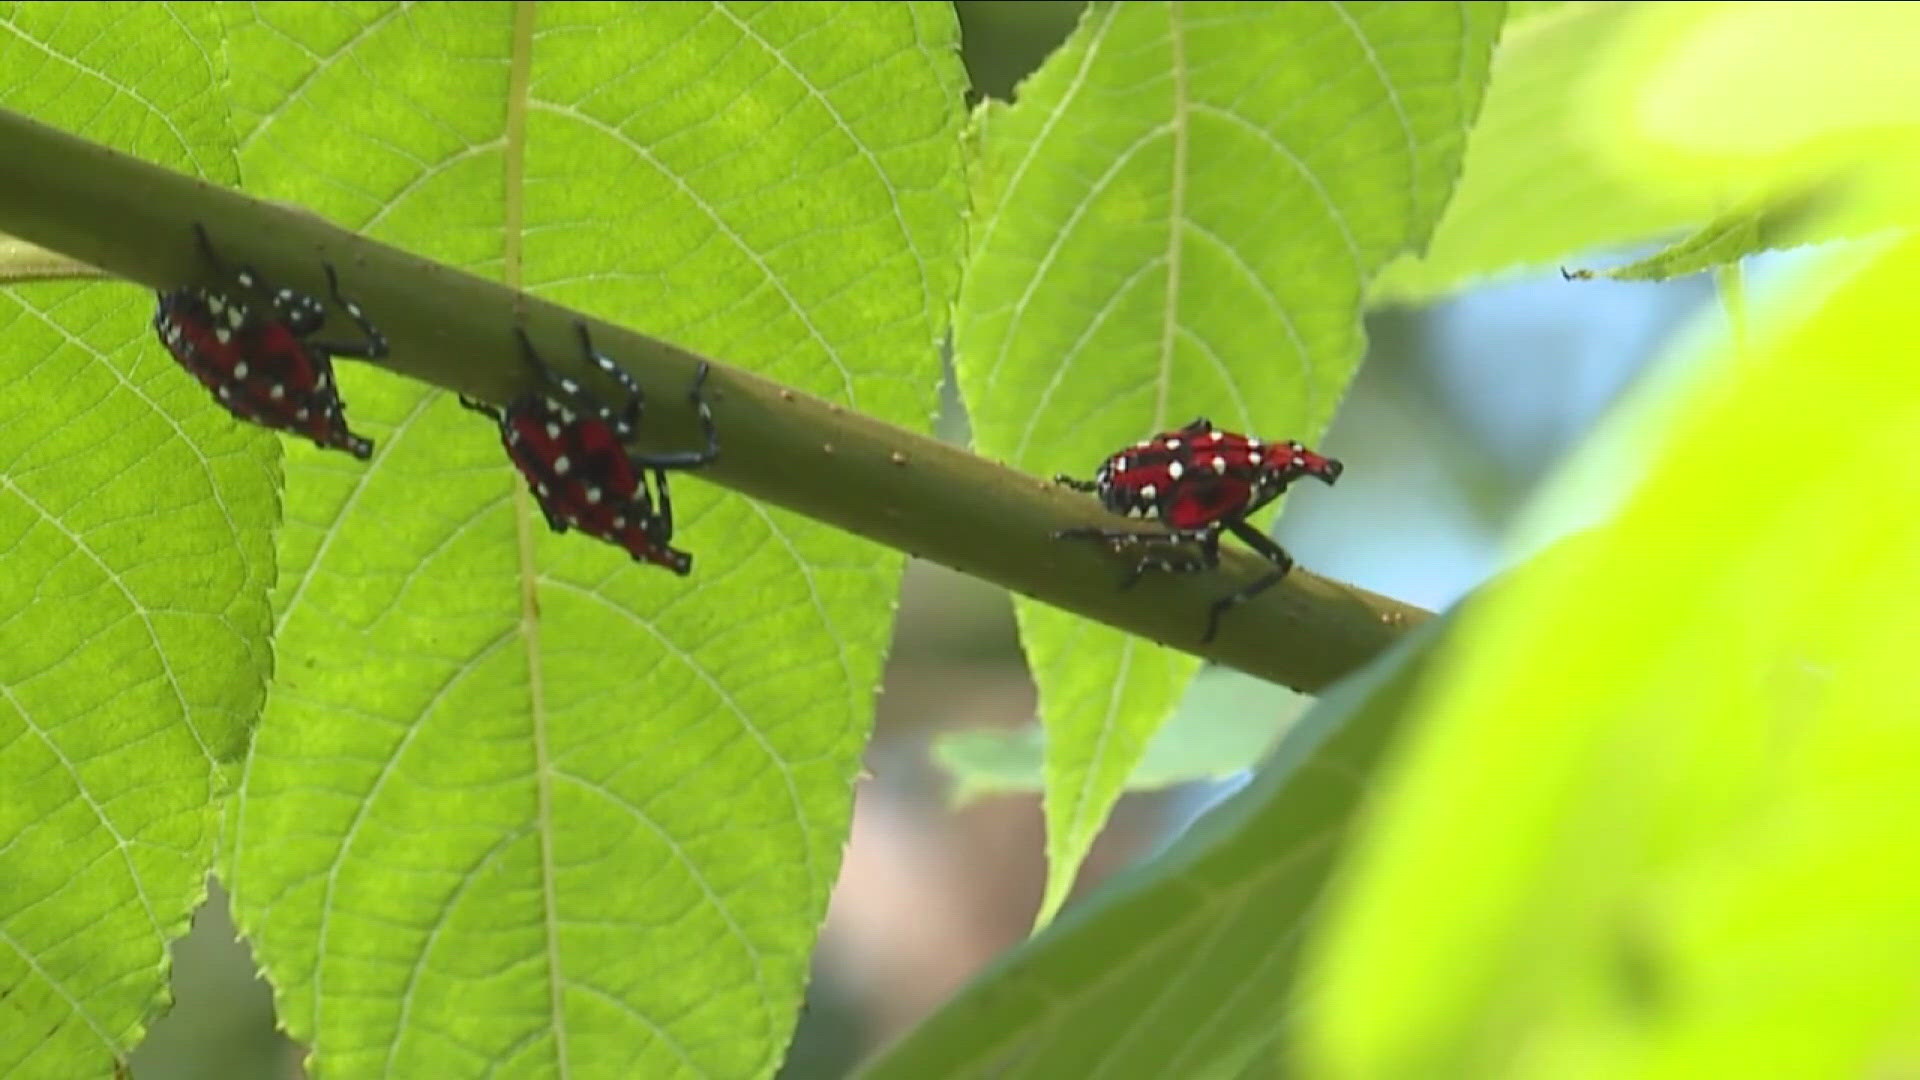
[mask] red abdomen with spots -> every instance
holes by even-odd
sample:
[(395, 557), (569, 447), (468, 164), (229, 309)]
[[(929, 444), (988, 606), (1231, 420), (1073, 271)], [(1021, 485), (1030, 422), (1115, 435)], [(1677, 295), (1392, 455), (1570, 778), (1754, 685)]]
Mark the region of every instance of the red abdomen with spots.
[(683, 574), (690, 568), (690, 557), (667, 546), (647, 528), (655, 515), (652, 500), (611, 423), (594, 416), (573, 413), (550, 399), (538, 398), (515, 411), (503, 427), (503, 444), (547, 512), (568, 527), (621, 547), (638, 560), (653, 563)]
[(1240, 434), (1217, 430), (1203, 418), (1185, 427), (1155, 435), (1109, 457), (1095, 474), (1094, 489), (1109, 510), (1124, 515), (1156, 518), (1177, 531), (1199, 531), (1230, 518), (1245, 516), (1276, 498), (1296, 479), (1309, 475), (1331, 483), (1341, 474), (1341, 464), (1292, 441), (1268, 442)]

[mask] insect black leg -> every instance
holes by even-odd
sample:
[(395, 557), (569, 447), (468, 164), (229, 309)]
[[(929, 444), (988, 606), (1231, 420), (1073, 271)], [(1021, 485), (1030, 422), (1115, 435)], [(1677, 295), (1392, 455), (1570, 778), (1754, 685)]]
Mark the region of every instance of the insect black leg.
[[(366, 340), (359, 342), (337, 342), (309, 341), (309, 346), (331, 355), (377, 361), (389, 354), (389, 343), (382, 333), (376, 328), (357, 303), (341, 294), (335, 268), (331, 263), (323, 263), (331, 299), (355, 321)], [(309, 314), (312, 320), (310, 329), (317, 329), (324, 320), (325, 312), (318, 302), (283, 289), (274, 296), (276, 305), (296, 328), (298, 334), (301, 316)]]
[(667, 476), (664, 470), (656, 468), (653, 472), (655, 491), (658, 497), (658, 509), (644, 524), (644, 529), (657, 554), (646, 560), (665, 567), (681, 577), (691, 573), (692, 555), (669, 546), (674, 530), (673, 514)]
[(557, 372), (548, 365), (533, 346), (523, 327), (516, 326), (515, 330), (519, 343), (523, 359), (539, 374), (543, 382), (556, 386), (562, 390), (576, 404), (582, 395), (582, 389), (579, 383), (573, 379)]
[(194, 228), (200, 253), (213, 269), (216, 277), (224, 279), (229, 277), (248, 292), (267, 292), (264, 278), (248, 263), (230, 267), (214, 248), (208, 233), (201, 223), (195, 221)]
[(1175, 550), (1167, 554), (1143, 554), (1120, 587), (1123, 591), (1133, 586), (1149, 570), (1176, 573), (1191, 573), (1204, 571), (1217, 567), (1219, 560), (1219, 532), (1213, 529), (1198, 537), (1198, 550)]
[(1089, 539), (1105, 541), (1116, 546), (1138, 543), (1174, 543), (1183, 540), (1200, 540), (1199, 535), (1162, 531), (1111, 529), (1094, 526), (1084, 527), (1074, 527), (1055, 531), (1050, 535), (1054, 539)]
[(1202, 644), (1210, 643), (1216, 636), (1221, 619), (1226, 612), (1258, 595), (1279, 582), (1286, 574), (1282, 571), (1272, 571), (1241, 590), (1215, 601), (1210, 607), (1207, 629), (1202, 639)]
[(196, 221), (193, 226), (196, 236), (199, 249), (202, 256), (214, 270), (217, 276), (225, 277), (227, 273), (225, 265), (213, 247), (209, 235), (202, 224)]
[(1223, 525), (1275, 565), (1276, 569), (1236, 592), (1214, 602), (1210, 607), (1208, 626), (1202, 642), (1211, 642), (1216, 635), (1222, 616), (1229, 610), (1254, 598), (1282, 580), (1293, 566), (1293, 561), (1283, 548), (1259, 530), (1247, 523), (1243, 517), (1235, 517)]
[(482, 414), (497, 423), (501, 422), (504, 414), (497, 407), (460, 395), (458, 399), (460, 405), (467, 410)]
[(1244, 517), (1237, 516), (1222, 522), (1225, 527), (1275, 565), (1283, 576), (1293, 565), (1293, 559), (1282, 547), (1258, 529), (1247, 523)]
[(584, 321), (576, 321), (575, 326), (584, 358), (621, 385), (628, 395), (626, 403), (617, 413), (608, 409), (599, 410), (601, 417), (611, 424), (621, 439), (629, 438), (640, 421), (644, 399), (643, 391), (631, 374), (606, 355), (593, 347), (588, 328)]
[(1098, 484), (1094, 481), (1082, 480), (1063, 474), (1057, 474), (1054, 479), (1055, 483), (1077, 491), (1092, 493), (1098, 491)]
[(701, 391), (711, 367), (707, 362), (701, 361), (688, 395), (696, 411), (705, 436), (705, 445), (701, 450), (654, 454), (630, 454), (631, 459), (637, 466), (656, 469), (695, 469), (709, 464), (719, 456), (719, 449), (717, 428)]
[[(1089, 539), (1103, 541), (1116, 551), (1125, 546), (1142, 545), (1156, 550), (1142, 555), (1122, 582), (1121, 589), (1131, 588), (1149, 569), (1177, 573), (1196, 572), (1212, 568), (1218, 564), (1219, 530), (1215, 528), (1199, 532), (1154, 532), (1131, 530), (1115, 530), (1098, 527), (1076, 527), (1052, 532), (1053, 539)], [(1184, 543), (1198, 544), (1197, 548), (1182, 550), (1178, 546)]]
[(674, 531), (673, 511), (666, 472), (656, 467), (653, 471), (655, 488), (658, 499), (658, 510), (649, 532), (663, 546), (672, 539)]

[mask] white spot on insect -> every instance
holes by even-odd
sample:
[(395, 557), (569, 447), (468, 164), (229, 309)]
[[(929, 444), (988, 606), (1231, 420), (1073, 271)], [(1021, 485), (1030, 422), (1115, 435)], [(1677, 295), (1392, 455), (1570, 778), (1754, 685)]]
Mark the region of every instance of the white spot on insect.
[(253, 287), (255, 281), (251, 272), (243, 270), (237, 274), (236, 280), (243, 286), (249, 288)]
[(231, 399), (231, 388), (222, 384), (216, 391), (218, 397), (223, 401)]
[(236, 330), (244, 323), (246, 313), (244, 308), (236, 307), (229, 309), (228, 316), (229, 325)]
[(296, 419), (302, 421), (309, 419), (311, 411), (303, 407), (296, 412)]
[(249, 376), (250, 370), (250, 365), (244, 361), (239, 361), (235, 366), (233, 370), (233, 374), (236, 379), (244, 380)]
[(225, 302), (223, 298), (217, 295), (209, 295), (206, 300), (209, 311), (216, 315), (223, 313), (225, 306)]
[(1140, 490), (1141, 496), (1145, 499), (1152, 499), (1157, 498), (1158, 493), (1156, 485), (1144, 485)]
[(562, 430), (559, 424), (550, 422), (546, 426), (546, 433), (550, 439), (559, 439)]
[(561, 388), (570, 394), (577, 394), (579, 391), (579, 384), (572, 379), (563, 377), (559, 381)]
[(571, 424), (575, 422), (577, 418), (576, 414), (570, 410), (563, 408), (559, 410), (563, 422), (567, 424)]
[(330, 376), (328, 372), (323, 372), (316, 378), (315, 385), (316, 389), (325, 389), (329, 384), (330, 380)]
[(627, 524), (627, 519), (623, 516), (616, 516), (613, 520), (612, 524), (615, 529), (624, 529)]
[(1170, 478), (1176, 480), (1180, 479), (1183, 475), (1184, 469), (1183, 465), (1178, 461), (1173, 461), (1168, 463), (1166, 470)]
[(1169, 438), (1164, 441), (1164, 448), (1168, 450), (1176, 450), (1182, 445), (1180, 440), (1176, 438)]
[(217, 341), (222, 344), (228, 343), (231, 338), (231, 332), (227, 329), (223, 327), (215, 329), (214, 334)]
[(1212, 460), (1213, 469), (1218, 472), (1224, 473), (1227, 467), (1227, 462), (1224, 457), (1216, 455)]
[(270, 399), (277, 401), (285, 399), (286, 393), (284, 385), (276, 382), (271, 388), (269, 392)]
[(1153, 440), (1150, 439), (1146, 440), (1142, 440), (1136, 444), (1136, 448), (1143, 449), (1151, 448), (1153, 444)]
[(537, 494), (544, 497), (549, 495), (550, 493), (548, 486), (543, 483), (540, 483), (536, 485)]
[(563, 455), (555, 459), (553, 466), (554, 470), (557, 475), (565, 475), (569, 472), (571, 465), (570, 459), (567, 456)]
[(597, 504), (601, 501), (602, 495), (602, 490), (597, 487), (588, 487), (585, 492), (586, 500), (589, 504)]
[(1257, 451), (1261, 449), (1263, 445), (1261, 440), (1257, 438), (1248, 438), (1246, 441), (1247, 448), (1251, 451)]

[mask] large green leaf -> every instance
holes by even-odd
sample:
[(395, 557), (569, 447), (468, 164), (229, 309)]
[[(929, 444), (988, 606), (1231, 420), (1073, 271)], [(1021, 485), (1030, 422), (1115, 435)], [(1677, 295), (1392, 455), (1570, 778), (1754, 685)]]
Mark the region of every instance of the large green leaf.
[[(1897, 855), (1920, 824), (1912, 778), (1920, 767), (1920, 734), (1910, 722), (1920, 691), (1910, 660), (1920, 582), (1920, 460), (1909, 450), (1920, 401), (1908, 364), (1883, 346), (1916, 332), (1909, 299), (1920, 283), (1920, 245), (1911, 241), (1858, 274), (1812, 319), (1693, 396), (1690, 410), (1652, 455), (1661, 464), (1581, 556), (1529, 572), (1475, 624), (1381, 815), (1325, 956), (1312, 1075), (1533, 1076), (1581, 1063), (1580, 1075), (1872, 1075), (1877, 1061), (1896, 1076), (1901, 1031), (1910, 1036), (1920, 954), (1911, 914), (1920, 908), (1920, 877)], [(1764, 486), (1751, 482), (1786, 430), (1807, 433), (1816, 465), (1767, 468)]]
[[(45, 285), (0, 290), (0, 668), (0, 1074), (21, 1078), (106, 1076), (130, 1051), (167, 997), (168, 941), (182, 933), (202, 896), (218, 833), (217, 796), (231, 782), (270, 673), (267, 593), (274, 571), (271, 529), (278, 516), (275, 440), (237, 425), (161, 351), (151, 329), (152, 295), (126, 286)], [(181, 29), (210, 30), (212, 11), (138, 6), (119, 13), (60, 5), (10, 5), (0, 13), (0, 106), (31, 110), (97, 139), (173, 165), (223, 174), (218, 116), (194, 116), (186, 106), (211, 90), (212, 73)], [(175, 44), (128, 66), (116, 62), (121, 43), (143, 38)], [(106, 36), (117, 20), (125, 39)]]
[[(1499, 4), (1095, 4), (1066, 44), (1020, 87), (1015, 105), (989, 103), (978, 115), (973, 250), (956, 320), (957, 367), (980, 450), (1041, 474), (1087, 473), (1112, 449), (1200, 414), (1266, 436), (1312, 438), (1325, 428), (1365, 348), (1358, 315), (1368, 280), (1389, 258), (1420, 245), (1448, 197), (1502, 13)], [(1038, 686), (1047, 739), (1048, 880), (1040, 921), (1055, 912), (1127, 775), (1197, 667), (1195, 659), (1016, 597), (1021, 634)]]
[(866, 1069), (862, 1080), (931, 1080), (948, 1077), (1049, 1080), (1058, 1077), (1196, 1077), (1228, 1075), (1262, 1055), (1282, 1018), (1279, 1007), (1294, 979), (1299, 942), (1379, 761), (1397, 737), (1409, 700), (1450, 618), (1435, 620), (1322, 697), (1289, 732), (1251, 784), (1202, 818), (1166, 852), (1121, 874), (1002, 960)]
[[(9, 551), (1, 661), (0, 1004), (10, 1076), (105, 1074), (163, 993), (164, 956), (213, 864), (216, 765), (238, 761), (274, 647), (279, 658), (258, 741), (228, 805), (224, 874), (291, 1033), (314, 1044), (316, 1068), (338, 1075), (770, 1075), (784, 1048), (840, 851), (902, 560), (859, 540), (685, 480), (675, 493), (682, 543), (700, 554), (694, 577), (681, 581), (585, 539), (548, 533), (489, 427), (445, 397), (358, 363), (340, 367), (353, 421), (380, 444), (368, 465), (288, 442), (278, 586), (270, 619), (277, 439), (234, 423), (160, 352), (130, 289), (40, 287), (9, 302), (0, 498)], [(391, 240), (762, 370), (900, 423), (924, 426), (935, 404), (938, 341), (956, 281), (964, 203), (956, 26), (945, 5), (454, 5), (338, 6), (8, 8), (0, 45), (6, 103), (171, 163), (302, 204)]]
[[(1459, 658), (1388, 793), (1318, 960), (1325, 977), (1302, 1062), (1313, 1075), (1527, 1076), (1904, 1075), (1918, 1066), (1914, 1004), (1920, 1000), (1920, 879), (1903, 853), (1920, 827), (1920, 730), (1911, 722), (1920, 691), (1911, 660), (1920, 602), (1920, 389), (1900, 348), (1916, 331), (1911, 298), (1920, 286), (1920, 242), (1910, 238), (1813, 262), (1795, 286), (1799, 308), (1698, 369), (1670, 423), (1637, 447), (1645, 478), (1581, 557), (1528, 572), (1463, 635)], [(1782, 192), (1844, 167), (1882, 198), (1900, 190), (1911, 217), (1920, 81), (1888, 48), (1900, 7), (1853, 21), (1799, 6), (1680, 5), (1650, 9), (1598, 79), (1617, 93), (1591, 111), (1588, 133), (1615, 161), (1685, 190), (1731, 183)]]
[[(700, 555), (693, 578), (679, 581), (600, 544), (547, 532), (488, 427), (438, 392), (358, 368), (341, 381), (379, 453), (364, 469), (319, 453), (291, 451), (278, 639), (281, 667), (234, 813), (230, 870), (237, 917), (276, 987), (283, 1023), (340, 1075), (765, 1076), (780, 1063), (841, 849), (902, 559), (851, 537), (688, 480), (675, 483), (679, 527)], [(250, 190), (316, 207), (381, 237), (760, 370), (898, 422), (923, 426), (933, 409), (939, 332), (956, 277), (960, 221), (958, 68), (952, 12), (941, 5), (555, 6), (230, 9), (228, 31), (241, 169)]]

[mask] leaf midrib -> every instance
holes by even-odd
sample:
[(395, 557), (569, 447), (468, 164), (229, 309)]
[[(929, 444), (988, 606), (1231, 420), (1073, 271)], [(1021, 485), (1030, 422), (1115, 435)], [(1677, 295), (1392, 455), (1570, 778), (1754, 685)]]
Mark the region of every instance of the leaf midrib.
[[(537, 808), (537, 823), (550, 1008), (557, 1073), (563, 1080), (570, 1074), (556, 908), (551, 775), (541, 655), (538, 595), (539, 577), (536, 561), (533, 516), (525, 484), (514, 483), (513, 488), (521, 606), (520, 631), (526, 652)], [(511, 38), (503, 155), (503, 279), (510, 288), (522, 286), (526, 124), (529, 105), (531, 57), (536, 6), (529, 0), (515, 4)]]

